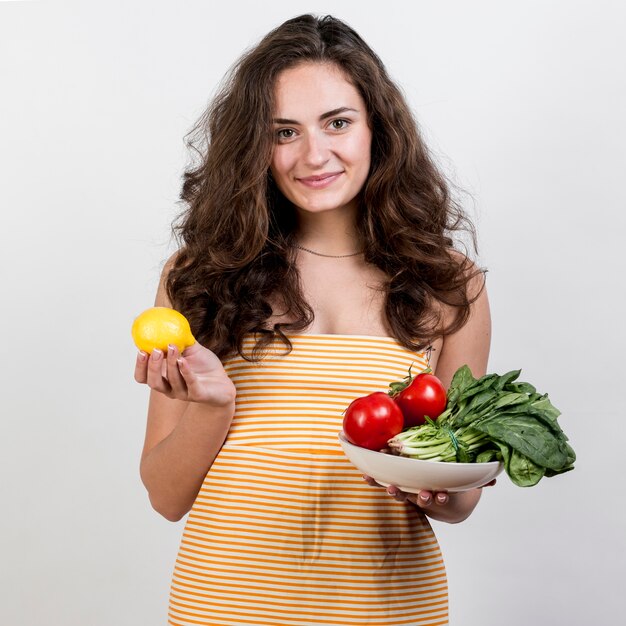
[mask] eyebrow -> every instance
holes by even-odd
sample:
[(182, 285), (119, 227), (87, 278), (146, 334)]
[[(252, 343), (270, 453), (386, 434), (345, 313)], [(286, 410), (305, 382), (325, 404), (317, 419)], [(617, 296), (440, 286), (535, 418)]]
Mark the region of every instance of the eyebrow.
[[(347, 112), (353, 112), (358, 113), (359, 111), (355, 109), (348, 107), (340, 107), (327, 112), (319, 116), (319, 121), (322, 121), (328, 118)], [(292, 124), (296, 125), (301, 123), (291, 119), (281, 118), (274, 118), (272, 122), (279, 124)]]

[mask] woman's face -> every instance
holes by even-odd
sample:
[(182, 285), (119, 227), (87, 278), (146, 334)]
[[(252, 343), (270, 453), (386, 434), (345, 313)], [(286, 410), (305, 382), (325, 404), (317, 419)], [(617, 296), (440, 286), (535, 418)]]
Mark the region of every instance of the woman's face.
[(305, 63), (281, 72), (276, 83), (274, 121), (274, 144), (271, 171), (276, 184), (285, 197), (302, 210), (317, 213), (337, 209), (356, 209), (356, 199), (366, 180), (370, 169), (372, 132), (369, 126), (366, 106), (358, 91), (345, 77), (341, 70), (333, 65), (317, 63)]

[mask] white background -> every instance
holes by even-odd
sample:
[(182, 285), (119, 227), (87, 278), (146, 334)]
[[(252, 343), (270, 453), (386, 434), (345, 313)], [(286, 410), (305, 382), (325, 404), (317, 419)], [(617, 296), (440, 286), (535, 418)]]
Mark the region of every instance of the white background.
[(169, 524), (151, 510), (137, 472), (145, 422), (147, 391), (131, 380), (135, 353), (129, 333), (133, 317), (152, 303), (161, 265), (173, 248), (168, 225), (182, 207), (176, 203), (187, 155), (182, 141), (228, 68), (243, 50), (285, 19), (304, 12), (331, 13), (349, 22), (377, 51), (403, 89), (440, 161), (470, 195), (466, 200), (480, 231), (481, 261), (488, 269), (494, 327), (491, 372), (522, 368), (522, 377), (547, 392), (563, 413), (561, 422), (579, 456), (576, 470), (524, 491), (502, 478), (467, 523), (435, 526), (448, 567), (453, 626), (583, 626), (619, 623), (626, 575), (624, 485), (624, 374), (625, 324), (623, 243), (626, 207), (623, 177), (626, 152), (625, 11), (620, 1), (440, 2), (178, 2), (105, 2), (0, 2), (0, 253), (2, 350), (0, 468), (0, 623), (15, 626), (151, 626), (165, 623), (168, 584), (183, 523)]

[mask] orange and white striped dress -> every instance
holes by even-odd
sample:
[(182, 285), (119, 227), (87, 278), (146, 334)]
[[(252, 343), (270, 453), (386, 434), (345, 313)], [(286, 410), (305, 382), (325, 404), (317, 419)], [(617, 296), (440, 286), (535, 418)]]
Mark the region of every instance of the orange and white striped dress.
[[(360, 472), (346, 459), (337, 441), (345, 408), (354, 398), (386, 389), (390, 381), (402, 379), (413, 362), (413, 372), (426, 365), (425, 354), (408, 351), (392, 338), (345, 335), (290, 335), (294, 349), (286, 356), (280, 342), (259, 364), (236, 357), (223, 364), (237, 388), (236, 412), (229, 435), (205, 479), (186, 524), (174, 570), (170, 598), (169, 625), (337, 626), (448, 625), (447, 581), (441, 552), (428, 520), (411, 504), (394, 501), (383, 489), (365, 484)], [(246, 350), (255, 344), (250, 336)]]

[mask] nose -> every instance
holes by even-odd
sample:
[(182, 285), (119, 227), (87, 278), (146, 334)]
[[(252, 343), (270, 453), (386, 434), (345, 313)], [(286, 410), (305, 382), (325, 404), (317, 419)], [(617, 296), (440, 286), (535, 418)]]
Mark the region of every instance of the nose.
[(321, 133), (312, 132), (307, 134), (304, 149), (304, 161), (307, 166), (314, 169), (322, 167), (327, 162), (329, 158), (330, 151), (327, 138)]

